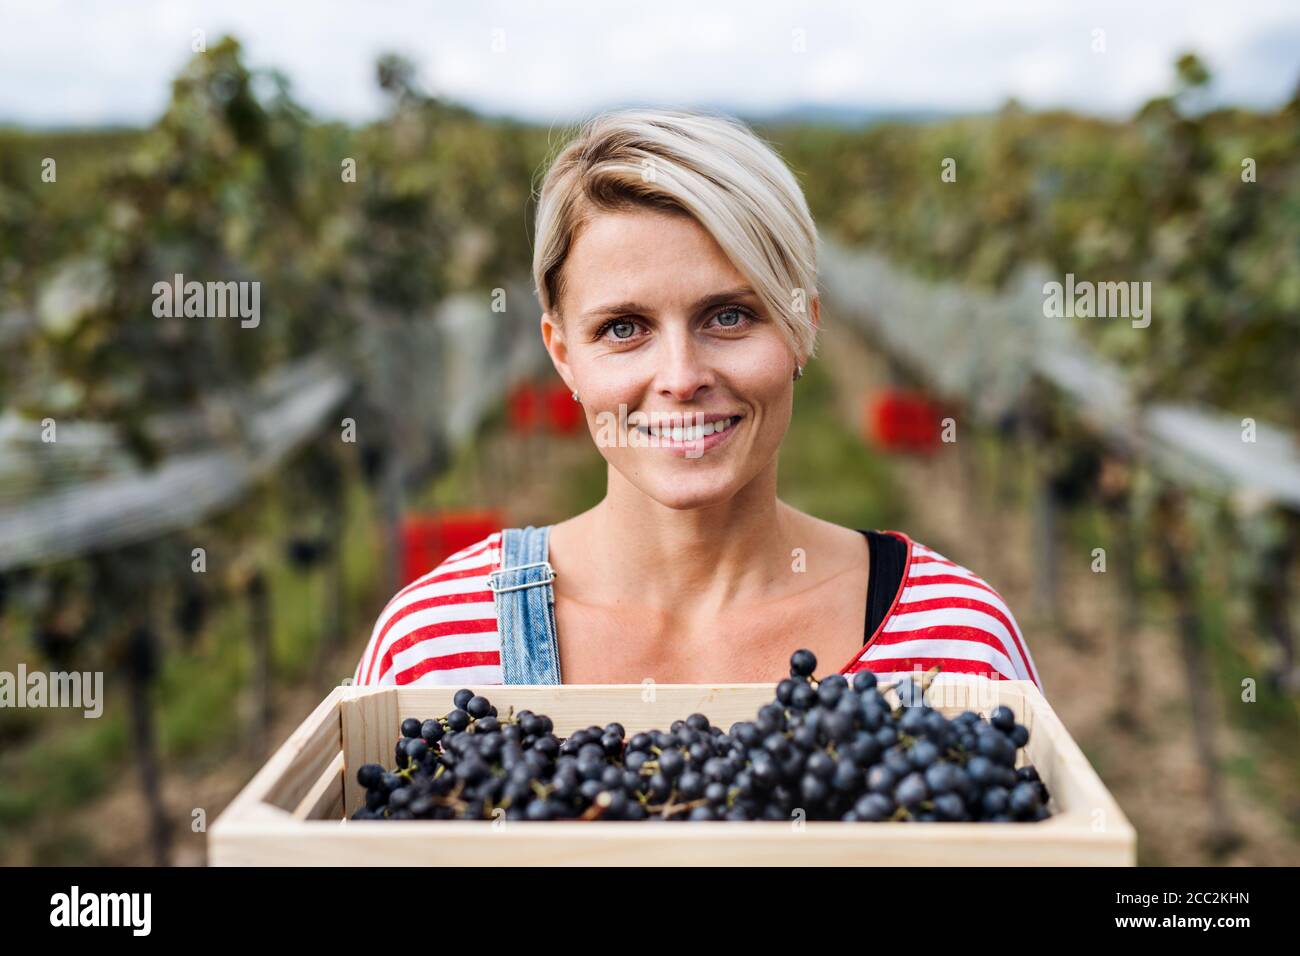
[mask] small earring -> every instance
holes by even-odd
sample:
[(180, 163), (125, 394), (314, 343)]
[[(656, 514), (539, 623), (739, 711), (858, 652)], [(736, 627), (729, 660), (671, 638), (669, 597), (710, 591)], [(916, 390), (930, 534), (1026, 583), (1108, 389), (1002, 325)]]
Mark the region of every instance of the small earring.
[(801, 365), (796, 365), (796, 371), (792, 379), (796, 381), (801, 378), (803, 374), (803, 370)]
[(576, 402), (580, 401), (578, 393), (575, 389), (572, 393), (572, 399)]

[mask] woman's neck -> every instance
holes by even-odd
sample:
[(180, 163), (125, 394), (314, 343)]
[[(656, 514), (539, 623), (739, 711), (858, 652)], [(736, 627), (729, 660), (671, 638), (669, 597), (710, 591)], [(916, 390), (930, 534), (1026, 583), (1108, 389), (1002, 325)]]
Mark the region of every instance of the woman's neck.
[(705, 508), (678, 510), (659, 505), (611, 469), (606, 498), (578, 519), (583, 527), (573, 529), (582, 538), (583, 560), (600, 571), (587, 579), (594, 592), (585, 596), (597, 604), (626, 604), (630, 594), (637, 603), (653, 609), (680, 608), (685, 600), (693, 602), (693, 613), (711, 615), (737, 603), (755, 604), (787, 587), (800, 535), (807, 537), (806, 517), (776, 498), (776, 463), (725, 503)]

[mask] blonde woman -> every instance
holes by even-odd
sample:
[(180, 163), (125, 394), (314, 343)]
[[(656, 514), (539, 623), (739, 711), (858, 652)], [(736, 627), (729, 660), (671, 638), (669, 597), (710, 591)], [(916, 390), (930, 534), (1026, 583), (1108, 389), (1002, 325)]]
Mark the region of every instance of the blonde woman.
[(899, 533), (846, 528), (799, 511), (776, 497), (778, 454), (790, 423), (798, 380), (814, 353), (819, 321), (816, 229), (797, 180), (775, 152), (737, 120), (701, 113), (636, 109), (605, 113), (588, 122), (551, 163), (540, 190), (533, 265), (543, 342), (608, 464), (607, 494), (595, 507), (551, 526), (506, 528), (450, 557), (396, 595), (381, 614), (354, 676), (358, 684), (467, 685), (510, 683), (775, 682), (788, 675), (793, 650), (810, 648), (824, 673), (896, 675), (940, 664), (945, 671), (1039, 681), (1011, 610), (982, 579)]

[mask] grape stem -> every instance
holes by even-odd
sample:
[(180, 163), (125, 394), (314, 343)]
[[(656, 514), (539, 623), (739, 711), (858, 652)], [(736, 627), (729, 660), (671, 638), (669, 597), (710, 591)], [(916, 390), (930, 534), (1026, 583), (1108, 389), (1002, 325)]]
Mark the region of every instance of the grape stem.
[(686, 811), (696, 807), (709, 805), (708, 799), (704, 797), (682, 803), (674, 803), (673, 798), (676, 793), (675, 789), (665, 803), (657, 805), (647, 805), (646, 809), (650, 812), (661, 812), (661, 816), (667, 818), (681, 811)]
[(534, 793), (541, 799), (546, 799), (553, 790), (535, 779), (530, 781), (530, 785)]
[(585, 821), (598, 820), (612, 804), (612, 799), (607, 791), (603, 791), (596, 796), (595, 802), (580, 815), (579, 819)]

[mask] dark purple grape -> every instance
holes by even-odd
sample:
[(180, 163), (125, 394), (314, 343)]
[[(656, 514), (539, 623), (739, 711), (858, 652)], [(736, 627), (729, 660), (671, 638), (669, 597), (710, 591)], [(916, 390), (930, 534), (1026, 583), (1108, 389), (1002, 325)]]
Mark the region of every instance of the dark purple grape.
[(868, 670), (861, 670), (854, 673), (852, 680), (852, 688), (856, 693), (861, 694), (865, 691), (874, 689), (877, 684), (876, 674)]
[(885, 794), (873, 792), (863, 796), (854, 804), (854, 811), (859, 819), (866, 822), (883, 821), (889, 819), (895, 808), (894, 802)]
[(817, 661), (815, 656), (810, 650), (803, 649), (795, 651), (790, 660), (790, 668), (791, 676), (806, 678), (811, 676), (816, 668)]
[(994, 709), (990, 717), (990, 722), (994, 728), (1005, 733), (1010, 732), (1015, 725), (1015, 716), (1013, 711), (1005, 705), (1001, 705)]
[(898, 804), (911, 809), (918, 806), (929, 797), (929, 792), (924, 779), (920, 773), (913, 772), (901, 780), (895, 788), (894, 797)]
[(1014, 816), (1024, 819), (1033, 817), (1041, 805), (1038, 789), (1032, 781), (1021, 781), (1011, 791), (1009, 801), (1010, 810)]
[(367, 789), (373, 789), (379, 786), (385, 772), (383, 767), (377, 764), (371, 763), (360, 767), (357, 772), (357, 780), (360, 785)]

